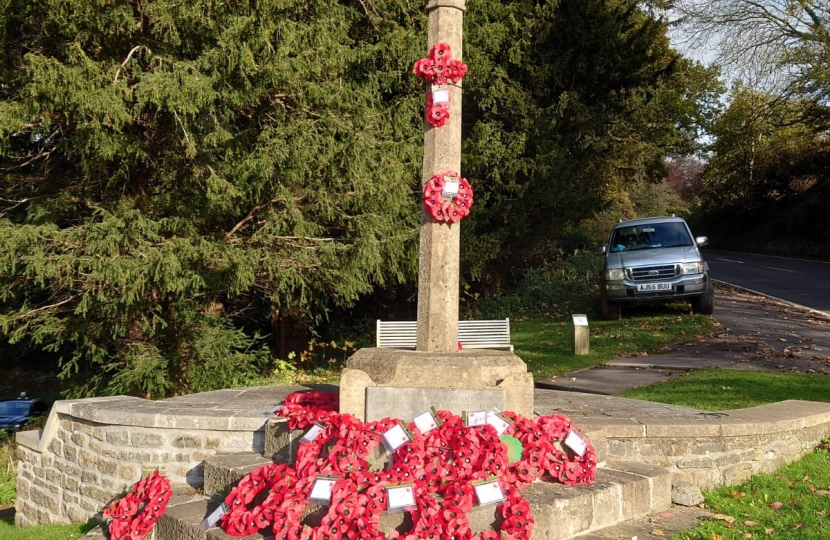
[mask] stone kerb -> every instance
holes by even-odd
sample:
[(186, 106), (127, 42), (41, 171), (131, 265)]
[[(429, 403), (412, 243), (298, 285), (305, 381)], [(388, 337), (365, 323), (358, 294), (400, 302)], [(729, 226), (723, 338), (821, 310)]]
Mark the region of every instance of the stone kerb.
[(670, 471), (675, 479), (684, 480), (704, 489), (741, 483), (756, 473), (771, 472), (781, 466), (796, 460), (814, 449), (830, 431), (830, 404), (798, 401), (786, 401), (754, 408), (714, 413), (703, 413), (698, 421), (686, 419), (651, 419), (644, 421), (616, 419), (609, 422), (597, 418), (583, 421), (586, 426), (603, 428), (606, 434), (607, 454), (609, 460), (639, 461), (665, 468)]
[[(202, 487), (204, 460), (216, 454), (264, 451), (264, 425), (269, 417), (264, 411), (297, 387), (281, 389), (240, 389), (193, 395), (160, 402), (124, 397), (56, 402), (42, 432), (22, 432), (17, 435), (19, 455), (15, 522), (19, 526), (53, 523), (85, 522), (138, 479), (156, 469), (170, 478), (172, 485)], [(235, 401), (232, 409), (223, 405), (228, 400)]]

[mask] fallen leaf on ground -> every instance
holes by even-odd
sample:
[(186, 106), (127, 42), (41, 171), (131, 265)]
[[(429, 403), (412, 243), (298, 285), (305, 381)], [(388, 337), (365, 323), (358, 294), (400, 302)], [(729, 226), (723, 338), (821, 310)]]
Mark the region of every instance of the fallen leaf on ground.
[(654, 529), (650, 531), (650, 534), (654, 536), (658, 536), (660, 537), (665, 536), (665, 532), (663, 530), (659, 529)]
[(775, 510), (780, 509), (783, 505), (783, 503), (779, 501), (777, 501), (770, 504), (769, 505), (770, 508)]
[(670, 512), (661, 512), (657, 515), (663, 518), (668, 518), (672, 516), (673, 514)]
[(753, 527), (757, 525), (757, 522), (756, 522), (748, 520), (746, 521), (744, 521), (744, 525), (749, 527)]
[(731, 498), (735, 499), (744, 497), (747, 494), (744, 492), (732, 492), (729, 494)]
[(713, 532), (712, 535), (712, 540), (726, 540), (725, 538)]
[(733, 523), (736, 519), (732, 516), (718, 513), (710, 516), (711, 519), (719, 520), (724, 521), (728, 523)]
[(826, 490), (817, 489), (814, 493), (817, 495), (824, 496), (830, 496), (830, 491)]

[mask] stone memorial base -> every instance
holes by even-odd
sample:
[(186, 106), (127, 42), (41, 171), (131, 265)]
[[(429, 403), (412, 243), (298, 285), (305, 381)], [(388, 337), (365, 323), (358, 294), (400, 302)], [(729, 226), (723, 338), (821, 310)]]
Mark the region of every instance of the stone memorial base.
[[(340, 412), (352, 414), (364, 421), (377, 420), (386, 416), (385, 411), (392, 407), (398, 410), (425, 410), (430, 405), (459, 414), (465, 410), (491, 410), (495, 406), (529, 417), (533, 417), (533, 377), (522, 360), (512, 352), (482, 349), (443, 353), (380, 348), (366, 348), (358, 351), (349, 359), (340, 379)], [(432, 403), (423, 408), (425, 398)]]

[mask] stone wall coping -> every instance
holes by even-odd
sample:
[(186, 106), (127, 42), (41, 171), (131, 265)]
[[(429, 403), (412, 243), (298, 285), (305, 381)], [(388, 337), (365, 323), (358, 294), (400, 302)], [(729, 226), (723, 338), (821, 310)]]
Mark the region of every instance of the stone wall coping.
[(43, 430), (18, 432), (16, 439), (25, 448), (38, 452), (47, 447), (56, 434), (61, 415), (101, 424), (147, 428), (194, 430), (254, 432), (263, 430), (266, 422), (273, 414), (267, 412), (290, 393), (310, 389), (302, 386), (283, 386), (279, 387), (251, 387), (221, 390), (176, 397), (158, 401), (128, 396), (116, 396), (56, 401), (53, 405)]
[(751, 408), (699, 414), (699, 418), (649, 418), (643, 421), (613, 418), (607, 419), (592, 417), (576, 419), (578, 425), (595, 428), (604, 427), (608, 438), (637, 438), (644, 437), (667, 438), (743, 436), (767, 435), (795, 431), (825, 424), (830, 424), (830, 403), (790, 400)]

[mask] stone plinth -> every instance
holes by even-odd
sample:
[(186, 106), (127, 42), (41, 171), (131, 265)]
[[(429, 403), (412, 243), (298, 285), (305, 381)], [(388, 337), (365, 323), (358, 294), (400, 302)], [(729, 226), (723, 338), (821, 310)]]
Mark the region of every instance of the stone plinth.
[(520, 358), (509, 351), (483, 350), (457, 351), (448, 353), (366, 348), (360, 350), (350, 358), (340, 378), (340, 410), (366, 421), (366, 388), (373, 387), (450, 389), (481, 390), (503, 390), (505, 394), (505, 408), (529, 417), (533, 416), (533, 378)]

